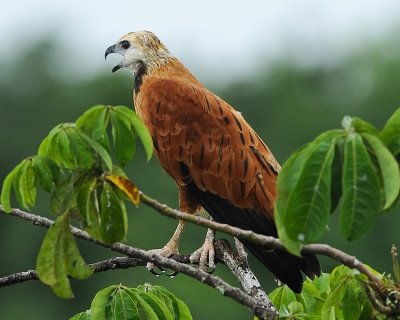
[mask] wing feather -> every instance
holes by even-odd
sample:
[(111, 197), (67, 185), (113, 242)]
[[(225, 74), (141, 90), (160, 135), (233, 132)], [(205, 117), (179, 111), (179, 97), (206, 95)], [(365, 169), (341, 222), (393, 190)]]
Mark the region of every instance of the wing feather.
[(139, 114), (149, 128), (157, 147), (155, 152), (163, 167), (181, 186), (188, 183), (181, 169), (181, 162), (187, 167), (194, 182), (199, 189), (229, 200), (236, 206), (240, 208), (253, 208), (260, 209), (272, 219), (275, 194), (276, 177), (280, 167), (268, 148), (241, 115), (228, 104), (199, 84), (194, 83), (177, 77), (171, 78), (166, 76), (160, 77), (147, 78), (143, 84), (139, 93), (135, 98), (135, 106)]

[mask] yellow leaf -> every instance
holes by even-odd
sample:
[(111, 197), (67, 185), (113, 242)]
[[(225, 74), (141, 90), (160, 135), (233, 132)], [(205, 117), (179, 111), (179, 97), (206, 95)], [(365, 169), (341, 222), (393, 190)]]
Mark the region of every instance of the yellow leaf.
[(121, 176), (113, 175), (106, 175), (104, 178), (112, 183), (124, 193), (136, 206), (139, 204), (140, 200), (139, 189), (129, 180)]

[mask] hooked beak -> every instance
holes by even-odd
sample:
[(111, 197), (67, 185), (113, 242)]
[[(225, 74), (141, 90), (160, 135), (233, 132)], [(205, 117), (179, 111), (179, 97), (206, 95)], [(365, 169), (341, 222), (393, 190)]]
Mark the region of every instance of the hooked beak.
[[(108, 47), (106, 51), (105, 52), (105, 60), (109, 54), (114, 53), (118, 53), (120, 52), (116, 51), (116, 45), (111, 45), (113, 46)], [(119, 63), (118, 65), (114, 66), (112, 70), (113, 73), (120, 69), (121, 67)]]

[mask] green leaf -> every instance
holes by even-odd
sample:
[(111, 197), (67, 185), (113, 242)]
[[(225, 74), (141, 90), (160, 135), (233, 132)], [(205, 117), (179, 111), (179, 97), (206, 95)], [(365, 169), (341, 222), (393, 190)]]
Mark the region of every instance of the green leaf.
[(68, 136), (70, 143), (71, 152), (73, 155), (73, 168), (78, 169), (91, 169), (93, 165), (94, 160), (90, 149), (88, 145), (87, 141), (83, 140), (82, 138), (76, 130), (72, 131), (72, 130), (68, 132)]
[(76, 120), (76, 124), (78, 128), (82, 129), (86, 128), (91, 129), (97, 125), (98, 123), (98, 118), (100, 118), (102, 113), (106, 110), (106, 106), (104, 105), (95, 105), (86, 111)]
[(82, 137), (95, 152), (100, 158), (106, 167), (106, 170), (111, 171), (112, 169), (112, 161), (110, 156), (106, 149), (100, 144), (83, 132), (79, 131), (77, 131), (77, 132), (81, 138)]
[(169, 296), (162, 292), (158, 290), (157, 289), (157, 294), (164, 302), (169, 311), (172, 315), (174, 319), (179, 319), (178, 315), (175, 313), (175, 309), (174, 304), (172, 300)]
[(91, 320), (107, 320), (106, 315), (106, 307), (107, 303), (109, 300), (111, 295), (118, 287), (117, 285), (113, 285), (99, 291), (95, 296), (91, 304), (90, 315), (91, 313)]
[(287, 306), (289, 311), (291, 315), (301, 315), (304, 311), (303, 305), (299, 302), (297, 301), (293, 301)]
[(156, 313), (153, 309), (151, 305), (147, 303), (147, 301), (143, 299), (141, 295), (138, 294), (138, 290), (133, 288), (128, 291), (128, 293), (132, 298), (132, 300), (136, 302), (137, 309), (138, 313), (142, 316), (140, 318), (144, 320), (159, 320), (159, 319)]
[(98, 192), (96, 188), (89, 199), (89, 211), (87, 212), (86, 223), (87, 221), (87, 226), (86, 230), (90, 233), (90, 235), (96, 239), (101, 240), (102, 240), (101, 233), (101, 219), (99, 210), (100, 204), (98, 196)]
[(53, 213), (62, 213), (68, 210), (71, 206), (73, 199), (72, 176), (67, 176), (56, 185), (50, 197), (50, 208)]
[(269, 297), (272, 303), (279, 309), (279, 313), (282, 314), (286, 311), (287, 311), (287, 307), (291, 302), (296, 301), (296, 297), (294, 293), (285, 285), (280, 287), (279, 287), (269, 294)]
[(57, 185), (61, 183), (64, 177), (64, 173), (63, 169), (58, 166), (57, 165), (56, 163), (49, 158), (46, 157), (46, 163), (50, 170), (51, 170), (52, 178), (53, 181), (55, 185)]
[(291, 239), (287, 233), (283, 214), (286, 213), (286, 207), (289, 198), (296, 184), (300, 174), (300, 170), (304, 162), (305, 149), (309, 147), (306, 146), (293, 153), (284, 164), (278, 176), (277, 183), (278, 196), (275, 207), (275, 222), (277, 226), (278, 234), (280, 239), (288, 250), (290, 252), (296, 255), (300, 255), (301, 247), (300, 243)]
[(157, 292), (161, 294), (168, 307), (170, 308), (169, 301), (170, 300), (172, 304), (173, 310), (174, 316), (175, 314), (175, 319), (184, 320), (189, 320), (193, 319), (188, 308), (185, 303), (165, 288), (161, 286), (154, 286)]
[(30, 209), (31, 208), (34, 207), (36, 199), (36, 189), (37, 171), (34, 167), (32, 162), (32, 158), (30, 158), (29, 157), (28, 164), (25, 168), (25, 169), (21, 178), (21, 184), (23, 189), (23, 193), (26, 203)]
[(356, 294), (354, 286), (353, 281), (347, 281), (345, 288), (342, 305), (343, 311), (343, 318), (347, 320), (358, 320), (360, 316), (361, 312), (361, 308), (359, 300)]
[(341, 266), (336, 267), (329, 275), (331, 287), (334, 287), (343, 281), (343, 278), (349, 278), (353, 277), (353, 270), (343, 265), (339, 265)]
[(102, 105), (98, 105), (93, 107), (88, 110), (81, 116), (77, 119), (76, 123), (77, 127), (83, 131), (90, 136), (104, 147), (109, 152), (109, 142), (107, 132), (108, 117), (109, 113), (110, 107)]
[(44, 158), (40, 156), (36, 156), (34, 157), (33, 158), (33, 166), (36, 168), (38, 175), (39, 182), (43, 190), (44, 190), (50, 193), (53, 182), (53, 175), (51, 170), (47, 163), (46, 158)]
[(174, 320), (173, 316), (166, 305), (164, 301), (154, 294), (150, 292), (146, 292), (141, 290), (137, 290), (137, 294), (151, 307), (156, 314), (159, 320)]
[(70, 320), (90, 320), (92, 319), (90, 315), (90, 311), (84, 311), (86, 312), (82, 312), (76, 315), (69, 319)]
[(59, 124), (53, 128), (42, 142), (39, 147), (38, 151), (38, 155), (44, 157), (49, 157), (53, 159), (54, 157), (54, 152), (52, 147), (53, 143), (52, 139), (53, 140), (56, 134), (60, 131), (63, 126), (63, 124)]
[(124, 115), (130, 122), (135, 131), (138, 135), (144, 147), (147, 156), (147, 160), (150, 160), (151, 157), (153, 152), (153, 144), (151, 136), (148, 129), (147, 128), (134, 112), (130, 109), (124, 106), (116, 106), (114, 109), (118, 112)]
[(384, 191), (385, 197), (385, 203), (383, 209), (384, 210), (388, 209), (394, 202), (397, 198), (399, 194), (400, 186), (400, 173), (399, 166), (392, 154), (390, 152), (380, 140), (374, 136), (368, 134), (364, 134), (363, 137), (368, 143), (371, 147), (373, 152), (377, 159), (380, 169), (383, 182)]
[(102, 192), (101, 193), (100, 207), (101, 209), (101, 237), (103, 241), (107, 243), (111, 243), (123, 240), (125, 238), (127, 231), (127, 217), (126, 208), (124, 203), (118, 196), (113, 189), (113, 187), (108, 183), (104, 183)]
[(59, 164), (60, 164), (66, 168), (71, 169), (75, 168), (74, 158), (74, 154), (71, 150), (70, 143), (70, 138), (67, 133), (65, 128), (64, 130), (64, 128), (57, 133), (52, 141), (55, 144), (54, 147), (56, 151), (57, 155), (55, 159), (54, 160)]
[(22, 176), (25, 171), (27, 166), (28, 166), (28, 159), (24, 159), (21, 163), (21, 165), (15, 176), (14, 181), (14, 189), (15, 195), (19, 204), (24, 208), (29, 209), (27, 203), (26, 205), (26, 200), (24, 196), (23, 185), (22, 180)]
[(309, 279), (308, 279), (304, 282), (303, 287), (303, 289), (301, 293), (301, 295), (302, 301), (304, 305), (304, 309), (308, 314), (313, 315), (320, 314), (321, 312), (322, 307), (323, 303), (323, 293), (320, 292), (313, 281)]
[(109, 109), (107, 108), (102, 111), (100, 116), (94, 126), (90, 135), (93, 139), (100, 143), (109, 153), (110, 150), (110, 145), (109, 138), (107, 132), (107, 128), (109, 116)]
[(120, 287), (115, 291), (111, 304), (111, 310), (113, 319), (123, 319), (142, 320), (137, 309), (136, 305), (138, 302), (135, 296), (130, 294), (129, 289)]
[(386, 145), (388, 148), (394, 155), (396, 157), (400, 155), (400, 109), (399, 107), (389, 119), (385, 125), (381, 135), (382, 140)]
[(64, 257), (66, 261), (66, 265), (68, 274), (72, 277), (76, 279), (85, 279), (92, 275), (95, 270), (88, 266), (81, 255), (77, 246), (75, 240), (70, 231), (69, 222), (68, 220), (68, 226), (65, 227), (64, 242)]
[(68, 275), (78, 279), (85, 279), (93, 273), (93, 269), (87, 266), (80, 254), (70, 230), (69, 218), (69, 214), (65, 213), (58, 218), (48, 231), (43, 242), (37, 259), (36, 268), (39, 279), (50, 286), (57, 295), (63, 298), (70, 298), (73, 296), (68, 277)]
[(373, 313), (375, 312), (371, 304), (370, 304), (368, 299), (364, 299), (363, 298), (364, 302), (362, 306), (362, 311), (360, 315), (359, 320), (369, 320), (373, 319)]
[(335, 147), (335, 139), (329, 138), (313, 144), (308, 151), (308, 156), (304, 163), (299, 179), (293, 191), (286, 208), (284, 215), (286, 223), (286, 231), (291, 239), (296, 239), (301, 242), (309, 243), (318, 240), (324, 232), (328, 219), (331, 208), (331, 167), (333, 159)]
[(192, 316), (188, 307), (183, 301), (177, 298), (175, 299), (177, 304), (179, 317), (180, 320), (192, 320)]
[(78, 191), (77, 198), (77, 204), (80, 215), (86, 224), (87, 227), (85, 229), (96, 239), (101, 239), (100, 226), (100, 214), (96, 208), (100, 206), (98, 202), (96, 186), (97, 182), (97, 177), (87, 177), (81, 185)]
[(67, 269), (64, 257), (64, 248), (65, 230), (69, 220), (68, 218), (68, 214), (65, 214), (56, 219), (55, 223), (50, 227), (41, 246), (36, 264), (36, 269), (39, 279), (44, 283), (50, 286), (59, 297), (66, 298), (71, 298), (73, 295), (67, 275)]
[(335, 153), (334, 158), (332, 164), (332, 170), (331, 175), (332, 179), (331, 192), (331, 213), (334, 213), (338, 207), (340, 203), (340, 199), (342, 195), (342, 182), (340, 178), (337, 178), (342, 176), (343, 168), (344, 149), (345, 137), (341, 137), (337, 139), (335, 146)]
[(49, 148), (50, 140), (54, 137), (52, 136), (47, 136), (41, 143), (38, 149), (38, 155), (43, 157), (47, 157), (49, 154)]
[(14, 185), (17, 198), (20, 204), (26, 209), (30, 209), (34, 206), (36, 198), (36, 187), (37, 173), (35, 169), (32, 164), (32, 158), (26, 158), (23, 162), (15, 177), (14, 181)]
[(340, 217), (340, 227), (343, 237), (348, 240), (355, 240), (365, 234), (372, 226), (381, 208), (381, 198), (379, 180), (365, 146), (360, 135), (355, 133), (348, 135), (345, 145), (343, 174), (342, 181), (343, 187)]
[(125, 166), (128, 161), (132, 159), (135, 151), (135, 145), (134, 138), (132, 132), (129, 127), (126, 126), (124, 121), (120, 119), (117, 113), (111, 113), (110, 117), (113, 128), (112, 132), (116, 155), (118, 160), (122, 166)]
[(320, 276), (315, 278), (313, 282), (316, 287), (321, 294), (323, 294), (327, 292), (330, 288), (330, 277), (328, 274), (324, 273), (323, 272)]
[(369, 123), (365, 121), (360, 118), (356, 117), (352, 117), (352, 126), (356, 131), (357, 133), (364, 134), (369, 134), (379, 138), (380, 137), (380, 133), (378, 129), (376, 127)]
[[(340, 307), (340, 303), (342, 302), (343, 295), (346, 283), (346, 278), (342, 278), (341, 282), (336, 285), (330, 293), (324, 303), (322, 307), (321, 313), (322, 319), (332, 319), (336, 319), (334, 315), (335, 315), (336, 309)], [(332, 318), (332, 314), (333, 314), (333, 318)]]
[(4, 211), (8, 213), (12, 211), (11, 201), (10, 196), (11, 198), (11, 190), (14, 183), (14, 181), (20, 169), (24, 163), (25, 160), (24, 160), (18, 164), (6, 177), (3, 183), (0, 200)]

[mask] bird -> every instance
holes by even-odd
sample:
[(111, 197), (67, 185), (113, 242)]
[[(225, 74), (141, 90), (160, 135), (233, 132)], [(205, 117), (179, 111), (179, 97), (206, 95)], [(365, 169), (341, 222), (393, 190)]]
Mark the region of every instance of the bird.
[[(129, 32), (105, 50), (105, 58), (112, 53), (122, 54), (122, 60), (112, 69), (113, 73), (120, 69), (125, 68), (131, 71), (134, 77), (133, 100), (136, 113), (149, 130), (153, 140), (155, 154), (165, 172), (176, 182), (179, 192), (179, 209), (184, 212), (194, 214), (209, 214), (214, 221), (269, 236), (278, 237), (274, 216), (274, 206), (277, 195), (276, 184), (280, 166), (271, 151), (265, 143), (239, 112), (221, 98), (206, 88), (167, 48), (154, 33), (148, 31)], [(317, 257), (311, 253), (299, 257), (282, 250), (268, 250), (249, 241), (243, 241), (244, 246), (280, 281), (297, 293), (302, 291), (303, 273), (310, 278), (320, 275), (321, 270)], [(214, 231), (208, 230), (205, 242), (191, 257), (214, 266)], [(184, 221), (179, 221), (177, 229), (169, 242), (157, 252), (167, 257), (178, 252), (179, 240), (184, 229)]]

